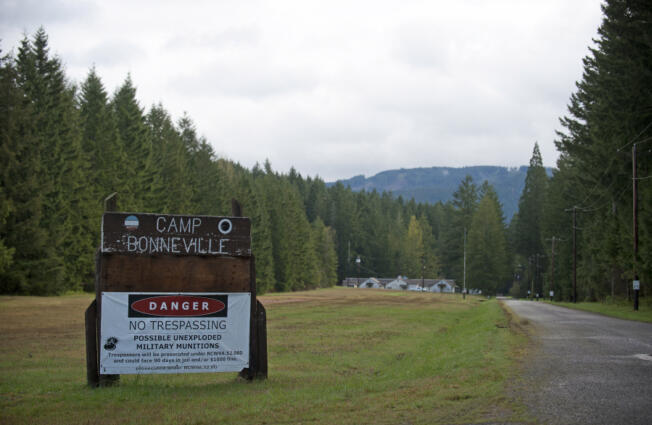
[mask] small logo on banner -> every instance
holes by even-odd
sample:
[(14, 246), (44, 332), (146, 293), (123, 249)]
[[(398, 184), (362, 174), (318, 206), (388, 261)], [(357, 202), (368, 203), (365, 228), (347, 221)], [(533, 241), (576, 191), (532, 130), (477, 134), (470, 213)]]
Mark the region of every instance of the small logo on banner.
[(133, 215), (130, 215), (125, 218), (124, 224), (126, 229), (131, 231), (132, 230), (136, 230), (139, 226), (139, 221), (137, 217)]
[(118, 342), (118, 339), (115, 337), (109, 337), (106, 341), (104, 348), (106, 350), (111, 351), (115, 349)]
[(142, 295), (129, 294), (129, 310), (128, 317), (227, 317), (228, 295), (160, 295), (152, 294)]

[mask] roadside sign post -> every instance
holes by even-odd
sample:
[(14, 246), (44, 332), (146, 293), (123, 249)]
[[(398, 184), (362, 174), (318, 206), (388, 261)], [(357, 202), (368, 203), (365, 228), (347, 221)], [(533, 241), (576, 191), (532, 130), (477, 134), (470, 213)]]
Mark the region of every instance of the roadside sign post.
[(640, 281), (638, 280), (638, 276), (636, 276), (634, 281), (633, 281), (634, 301), (634, 310), (638, 312), (639, 306), (639, 301)]
[(101, 246), (96, 255), (96, 298), (86, 312), (87, 381), (90, 386), (106, 386), (116, 382), (122, 374), (237, 372), (246, 379), (267, 378), (266, 316), (264, 307), (256, 298), (254, 257), (251, 252), (250, 219), (241, 216), (240, 204), (233, 200), (233, 215), (228, 217), (113, 212), (109, 202), (102, 220)]

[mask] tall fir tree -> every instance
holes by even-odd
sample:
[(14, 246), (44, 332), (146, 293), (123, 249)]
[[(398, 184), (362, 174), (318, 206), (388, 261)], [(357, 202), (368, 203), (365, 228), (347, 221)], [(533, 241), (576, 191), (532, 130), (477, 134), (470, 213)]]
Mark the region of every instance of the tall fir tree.
[(469, 230), (478, 202), (478, 189), (471, 176), (467, 175), (453, 195), (453, 199), (451, 203), (452, 209), (452, 215), (450, 223), (442, 237), (442, 241), (440, 245), (440, 257), (443, 263), (445, 276), (461, 281), (463, 277), (463, 252), (464, 236)]
[(317, 266), (317, 279), (315, 283), (316, 287), (326, 287), (334, 285), (337, 281), (337, 255), (336, 251), (334, 230), (324, 225), (323, 221), (318, 217), (312, 222), (312, 232), (314, 240), (315, 255)]
[(109, 105), (108, 96), (103, 84), (94, 66), (89, 72), (81, 87), (78, 97), (80, 116), (80, 123), (82, 134), (82, 145), (88, 159), (92, 176), (91, 182), (95, 190), (94, 197), (99, 200), (114, 192), (124, 192), (122, 174), (126, 158), (123, 145), (118, 133), (113, 112)]
[(516, 253), (520, 256), (522, 264), (527, 265), (528, 275), (538, 278), (534, 285), (540, 293), (542, 282), (537, 267), (541, 265), (540, 259), (544, 254), (543, 216), (545, 208), (548, 180), (547, 174), (543, 164), (538, 144), (535, 143), (526, 176), (524, 188), (519, 201), (519, 208), (513, 226), (513, 241)]
[(481, 289), (484, 293), (493, 294), (498, 290), (503, 291), (508, 286), (509, 274), (509, 258), (506, 241), (505, 230), (502, 220), (502, 212), (497, 199), (493, 194), (493, 189), (485, 187), (483, 196), (479, 203), (468, 232), (468, 246), (467, 287)]
[(136, 89), (129, 74), (122, 85), (116, 90), (111, 101), (111, 105), (116, 122), (118, 133), (123, 145), (125, 154), (125, 162), (122, 167), (124, 183), (119, 199), (120, 207), (124, 210), (138, 211), (147, 209), (148, 205), (147, 197), (152, 188), (156, 186), (158, 177), (153, 162), (153, 156), (151, 140), (147, 128), (143, 111), (136, 98)]
[(37, 178), (44, 172), (34, 134), (32, 105), (20, 86), (20, 76), (11, 57), (6, 56), (0, 59), (0, 201), (0, 240), (4, 247), (2, 251), (3, 265), (0, 271), (0, 292), (5, 293), (29, 293), (32, 288), (48, 287), (47, 281), (53, 277), (48, 272), (56, 267), (58, 259), (49, 249), (47, 232), (40, 226), (44, 200), (44, 189)]
[(190, 170), (190, 154), (179, 132), (175, 127), (171, 117), (161, 104), (152, 107), (146, 117), (148, 132), (152, 146), (149, 164), (152, 170), (157, 170), (152, 175), (152, 181), (149, 192), (145, 195), (149, 202), (149, 208), (156, 211), (171, 213), (188, 213), (192, 210), (191, 201), (193, 197), (193, 189)]
[(83, 282), (91, 279), (90, 269), (93, 263), (93, 238), (89, 231), (92, 216), (91, 193), (88, 185), (84, 184), (89, 173), (86, 158), (82, 149), (75, 98), (75, 89), (66, 81), (63, 68), (58, 58), (50, 56), (47, 36), (42, 28), (35, 33), (32, 41), (23, 39), (17, 58), (18, 82), (32, 106), (32, 116), (34, 131), (34, 148), (38, 150), (44, 170), (38, 177), (44, 191), (43, 205), (40, 225), (49, 235), (49, 248), (52, 252), (53, 263), (50, 271), (53, 279), (39, 283), (37, 288), (29, 288), (30, 292), (50, 293), (79, 288)]
[[(557, 146), (561, 153), (559, 167), (569, 170), (560, 177), (570, 180), (567, 185), (572, 188), (566, 199), (566, 207), (576, 206), (581, 208), (583, 224), (581, 234), (583, 242), (578, 249), (579, 255), (578, 280), (581, 284), (579, 296), (590, 299), (601, 298), (618, 289), (621, 294), (626, 295), (634, 275), (635, 262), (632, 250), (632, 145), (645, 149), (647, 141), (652, 137), (652, 87), (649, 82), (652, 78), (652, 28), (650, 24), (652, 9), (648, 1), (607, 0), (602, 7), (604, 15), (595, 44), (583, 61), (584, 71), (575, 91), (571, 96), (567, 115), (560, 120), (565, 131), (558, 133)], [(652, 277), (650, 255), (640, 255), (650, 252), (652, 199), (648, 185), (641, 184), (639, 203), (639, 257), (635, 259), (637, 272), (645, 290)], [(640, 155), (635, 166), (640, 176), (649, 176), (652, 172), (652, 162), (649, 155)]]

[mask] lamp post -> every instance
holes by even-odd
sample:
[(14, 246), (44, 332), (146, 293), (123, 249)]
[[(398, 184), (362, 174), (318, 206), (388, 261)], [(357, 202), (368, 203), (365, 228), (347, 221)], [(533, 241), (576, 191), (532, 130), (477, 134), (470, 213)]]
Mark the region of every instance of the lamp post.
[(464, 233), (463, 252), (463, 299), (467, 298), (466, 297), (466, 245), (467, 231), (465, 227), (464, 229)]
[(425, 268), (426, 270), (425, 261), (425, 255), (421, 257), (422, 263), (422, 292), (425, 291)]
[(521, 288), (521, 279), (523, 271), (523, 267), (522, 264), (518, 264), (516, 267), (515, 279), (513, 280), (516, 282), (512, 284), (518, 284), (519, 286), (519, 290), (517, 296), (517, 297), (521, 297), (521, 292), (523, 288)]
[(361, 260), (359, 255), (358, 255), (355, 261), (356, 261), (357, 269), (357, 284), (359, 288), (360, 281), (359, 283), (360, 275), (360, 268)]

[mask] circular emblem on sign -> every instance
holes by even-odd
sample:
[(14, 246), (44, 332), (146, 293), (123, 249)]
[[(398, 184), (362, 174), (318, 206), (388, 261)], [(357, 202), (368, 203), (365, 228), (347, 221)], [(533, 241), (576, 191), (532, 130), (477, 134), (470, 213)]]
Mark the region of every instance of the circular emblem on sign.
[(133, 215), (130, 215), (125, 218), (124, 224), (127, 230), (133, 230), (137, 229), (139, 225), (139, 221), (137, 217)]
[(232, 231), (233, 225), (230, 219), (222, 219), (218, 224), (218, 228), (221, 233), (225, 235), (230, 233)]

